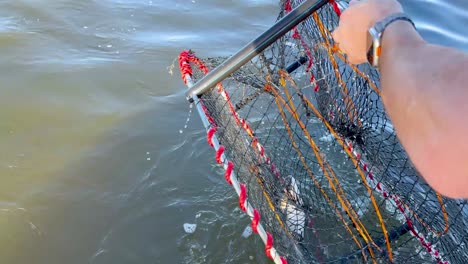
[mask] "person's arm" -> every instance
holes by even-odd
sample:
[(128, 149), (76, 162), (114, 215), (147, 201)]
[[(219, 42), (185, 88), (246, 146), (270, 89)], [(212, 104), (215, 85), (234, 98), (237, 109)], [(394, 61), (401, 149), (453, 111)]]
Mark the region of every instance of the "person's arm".
[(396, 22), (386, 29), (383, 38), (383, 46), (380, 69), (383, 101), (386, 109), (396, 129), (398, 136), (413, 162), (422, 175), (433, 188), (448, 196), (460, 198), (468, 198), (468, 55), (459, 51), (426, 43), (408, 22)]
[[(425, 179), (434, 189), (447, 196), (459, 198), (468, 198), (468, 54), (450, 48), (432, 45), (424, 41), (411, 24), (405, 21), (399, 21), (391, 24), (384, 32), (382, 42), (382, 53), (379, 67), (381, 78), (382, 96), (385, 107), (393, 123), (399, 138), (412, 161)], [(335, 39), (346, 52), (353, 63), (360, 63), (364, 61), (366, 54), (362, 54), (363, 46), (358, 49), (346, 43), (352, 41), (353, 30), (349, 30), (348, 24), (356, 26), (356, 19), (351, 16), (374, 13), (379, 15), (367, 15), (371, 21), (359, 24), (366, 30), (377, 21), (392, 13), (402, 12), (401, 7), (395, 0), (368, 0), (351, 4), (349, 9), (344, 12), (338, 32), (334, 33)]]

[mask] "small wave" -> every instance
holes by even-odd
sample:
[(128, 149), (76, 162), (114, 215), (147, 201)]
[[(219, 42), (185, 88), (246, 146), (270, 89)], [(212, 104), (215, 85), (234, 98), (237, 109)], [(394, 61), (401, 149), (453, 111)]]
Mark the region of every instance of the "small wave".
[(19, 29), (18, 24), (18, 20), (14, 17), (2, 17), (4, 18), (0, 18), (0, 33), (16, 31), (20, 30)]
[(426, 30), (431, 32), (432, 33), (442, 36), (441, 40), (442, 39), (449, 39), (452, 41), (456, 41), (463, 44), (468, 44), (468, 40), (466, 36), (458, 32), (437, 26), (432, 24), (426, 23), (419, 23), (418, 25), (418, 29), (421, 30)]

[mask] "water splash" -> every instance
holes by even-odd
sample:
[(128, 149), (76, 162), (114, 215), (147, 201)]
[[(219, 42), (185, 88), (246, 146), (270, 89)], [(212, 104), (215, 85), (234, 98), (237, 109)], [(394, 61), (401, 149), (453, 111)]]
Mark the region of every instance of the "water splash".
[(194, 104), (192, 103), (190, 103), (189, 107), (189, 111), (184, 125), (183, 129), (180, 129), (179, 132), (181, 134), (183, 134), (185, 129), (187, 129), (192, 115), (193, 109)]

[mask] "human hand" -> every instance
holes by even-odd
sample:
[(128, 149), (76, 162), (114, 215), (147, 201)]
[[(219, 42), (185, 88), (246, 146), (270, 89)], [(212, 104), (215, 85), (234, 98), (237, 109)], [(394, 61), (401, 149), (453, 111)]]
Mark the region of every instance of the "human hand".
[(403, 12), (403, 9), (397, 0), (352, 0), (349, 4), (349, 8), (344, 11), (341, 15), (339, 25), (332, 34), (335, 41), (343, 52), (347, 54), (348, 59), (350, 63), (357, 64), (367, 62), (367, 52), (371, 45), (371, 41), (368, 37), (368, 31), (374, 24), (388, 16), (396, 13)]

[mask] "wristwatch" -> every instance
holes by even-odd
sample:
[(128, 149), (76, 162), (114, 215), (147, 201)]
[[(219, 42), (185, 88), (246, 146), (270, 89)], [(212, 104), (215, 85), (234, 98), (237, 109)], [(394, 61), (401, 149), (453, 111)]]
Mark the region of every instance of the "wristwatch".
[(380, 55), (381, 55), (382, 43), (382, 39), (383, 33), (387, 26), (396, 21), (401, 20), (410, 22), (415, 28), (413, 21), (404, 13), (397, 13), (392, 15), (391, 15), (378, 22), (372, 27), (368, 30), (368, 34), (372, 41), (372, 45), (368, 51), (367, 56), (368, 62), (374, 67), (378, 68)]

